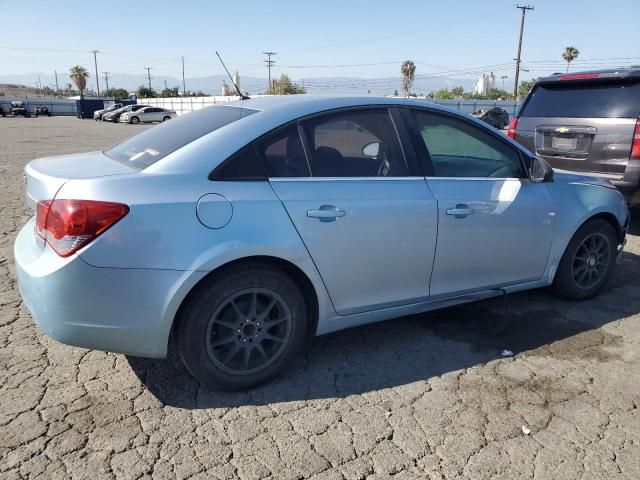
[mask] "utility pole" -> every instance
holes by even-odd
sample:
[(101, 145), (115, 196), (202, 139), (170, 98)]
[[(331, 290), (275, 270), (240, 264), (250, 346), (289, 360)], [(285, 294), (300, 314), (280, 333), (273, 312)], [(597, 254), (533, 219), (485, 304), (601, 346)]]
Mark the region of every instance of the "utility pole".
[(148, 78), (148, 87), (150, 91), (151, 89), (151, 78), (150, 71), (152, 67), (143, 67), (147, 70)]
[(530, 5), (519, 5), (518, 3), (517, 8), (522, 11), (519, 39), (516, 62), (515, 78), (514, 87), (513, 99), (517, 101), (518, 86), (520, 69), (522, 40), (526, 13), (529, 10), (533, 11), (534, 7)]
[(182, 63), (182, 74), (183, 92), (183, 96), (186, 96), (186, 90), (185, 75), (184, 60), (184, 56), (181, 57)]
[(104, 77), (105, 79), (106, 89), (108, 92), (109, 88), (109, 73), (111, 72), (103, 72)]
[(504, 75), (500, 77), (502, 80), (502, 89), (504, 90), (505, 87), (504, 82), (507, 77), (508, 79), (508, 76)]
[(92, 51), (94, 58), (95, 73), (96, 77), (96, 82), (97, 96), (100, 97), (99, 78), (98, 74), (97, 59), (97, 55), (98, 51), (96, 50), (92, 50)]
[(59, 92), (58, 82), (57, 71), (54, 71), (55, 78), (56, 90), (56, 94), (60, 93)]
[(268, 78), (269, 92), (267, 93), (273, 93), (272, 83), (271, 76), (271, 68), (274, 64), (275, 66), (275, 61), (270, 58), (278, 53), (275, 52), (267, 51), (263, 52), (263, 54), (267, 56), (267, 59), (263, 61), (267, 64), (268, 70)]

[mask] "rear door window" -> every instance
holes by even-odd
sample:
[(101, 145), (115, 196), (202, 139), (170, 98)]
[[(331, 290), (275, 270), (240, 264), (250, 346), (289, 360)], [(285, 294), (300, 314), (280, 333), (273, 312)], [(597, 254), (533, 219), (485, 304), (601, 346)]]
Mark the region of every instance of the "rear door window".
[(264, 140), (258, 142), (257, 149), (261, 156), (266, 170), (269, 177), (277, 178), (278, 177), (309, 177), (309, 170), (307, 160), (302, 142), (296, 125), (292, 125), (282, 130)]
[(587, 118), (637, 118), (640, 114), (640, 82), (619, 81), (613, 82), (590, 82), (574, 83), (573, 80), (566, 83), (538, 84), (528, 100), (520, 116), (525, 117), (564, 117)]
[(389, 111), (385, 109), (365, 109), (325, 115), (302, 123), (310, 148), (310, 161), (313, 177), (384, 177), (407, 176), (408, 170)]

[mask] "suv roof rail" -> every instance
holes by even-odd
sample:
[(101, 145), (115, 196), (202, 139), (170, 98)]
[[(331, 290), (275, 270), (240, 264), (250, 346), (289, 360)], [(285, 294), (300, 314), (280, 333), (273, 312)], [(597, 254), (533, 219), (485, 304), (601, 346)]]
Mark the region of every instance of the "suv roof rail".
[(577, 72), (565, 73), (555, 73), (549, 76), (536, 78), (536, 83), (548, 83), (569, 81), (573, 80), (592, 81), (612, 79), (640, 79), (640, 69), (624, 68), (612, 69), (606, 69)]

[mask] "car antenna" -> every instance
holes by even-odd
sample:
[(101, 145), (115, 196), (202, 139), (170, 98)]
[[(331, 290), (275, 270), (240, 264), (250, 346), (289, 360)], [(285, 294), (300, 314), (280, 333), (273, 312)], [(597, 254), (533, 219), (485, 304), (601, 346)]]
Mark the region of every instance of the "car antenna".
[(215, 52), (221, 63), (233, 85), (238, 95), (240, 96), (241, 100), (245, 100), (250, 99), (250, 97), (246, 95), (242, 94), (239, 88), (233, 79), (228, 70), (226, 66), (220, 56), (218, 52), (217, 51)]

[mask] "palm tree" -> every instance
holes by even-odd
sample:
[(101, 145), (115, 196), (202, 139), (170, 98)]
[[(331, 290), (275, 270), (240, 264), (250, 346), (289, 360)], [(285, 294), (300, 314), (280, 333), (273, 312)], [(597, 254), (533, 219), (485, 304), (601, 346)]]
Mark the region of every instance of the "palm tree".
[(416, 67), (413, 61), (409, 60), (405, 60), (401, 66), (401, 73), (403, 77), (402, 82), (404, 96), (408, 97), (410, 89), (415, 77), (415, 73)]
[(568, 72), (568, 69), (571, 62), (577, 58), (579, 54), (579, 50), (577, 48), (570, 46), (571, 47), (566, 47), (564, 53), (563, 51), (562, 57), (567, 63), (567, 67), (566, 71)]
[(75, 83), (80, 92), (81, 101), (84, 97), (84, 91), (86, 87), (86, 79), (90, 76), (87, 70), (83, 67), (79, 65), (74, 65), (76, 66), (71, 67), (69, 71), (71, 80)]

